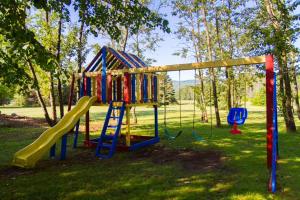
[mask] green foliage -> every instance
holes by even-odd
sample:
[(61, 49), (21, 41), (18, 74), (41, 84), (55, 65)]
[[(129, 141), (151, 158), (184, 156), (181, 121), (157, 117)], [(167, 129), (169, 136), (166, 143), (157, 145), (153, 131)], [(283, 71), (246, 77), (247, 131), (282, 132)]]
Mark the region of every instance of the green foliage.
[[(192, 86), (185, 86), (181, 88), (180, 91), (181, 99), (184, 100), (192, 100), (194, 99), (194, 95), (193, 94), (194, 90)], [(179, 97), (177, 93), (177, 98)]]
[[(249, 35), (252, 39), (248, 46), (253, 53), (258, 54), (263, 54), (270, 53), (274, 54), (277, 58), (281, 58), (283, 50), (286, 53), (291, 52), (295, 48), (293, 43), (294, 43), (299, 34), (299, 17), (293, 14), (295, 10), (300, 5), (299, 1), (272, 1), (274, 0), (266, 1), (260, 0), (252, 7), (245, 9), (244, 14), (249, 16), (245, 18), (247, 26), (250, 26), (247, 30)], [(271, 7), (272, 11), (268, 11), (269, 7)], [(267, 13), (272, 13), (273, 16), (271, 16)], [(266, 4), (269, 3), (270, 5)]]
[[(54, 34), (45, 34), (37, 32), (41, 34), (40, 41), (36, 35), (27, 25), (28, 13), (26, 10), (33, 9), (39, 9), (54, 13), (59, 13), (62, 9), (62, 16), (64, 20), (69, 21), (70, 14), (68, 9), (71, 4), (70, 0), (58, 1), (51, 0), (49, 1), (31, 1), (27, 0), (19, 1), (14, 0), (10, 1), (5, 0), (0, 2), (0, 42), (1, 46), (0, 53), (0, 62), (1, 66), (0, 80), (6, 84), (18, 84), (23, 87), (28, 89), (28, 83), (32, 82), (26, 68), (29, 60), (36, 66), (47, 72), (54, 71), (58, 64), (53, 52), (53, 44), (47, 44), (50, 38), (53, 39)], [(127, 27), (132, 34), (136, 33), (141, 25), (151, 28), (159, 27), (164, 31), (169, 32), (168, 22), (146, 7), (141, 5), (138, 0), (130, 0), (125, 5), (123, 1), (112, 1), (106, 2), (90, 1), (87, 5), (85, 1), (77, 0), (72, 3), (76, 11), (80, 8), (80, 11), (86, 10), (85, 16), (81, 11), (79, 16), (81, 21), (85, 17), (88, 30), (95, 35), (100, 31), (104, 31), (112, 38), (118, 40), (120, 36), (121, 32), (119, 28), (121, 26)], [(34, 21), (43, 26), (39, 27), (46, 33), (50, 31), (54, 31), (51, 26), (46, 29), (42, 22)]]
[(255, 93), (253, 98), (250, 99), (251, 103), (256, 106), (265, 106), (266, 104), (266, 92), (264, 87), (261, 88)]
[(26, 105), (26, 96), (21, 94), (15, 94), (13, 99), (12, 104), (14, 106), (18, 106), (22, 107)]
[[(160, 93), (160, 98), (163, 103), (176, 103), (177, 101), (175, 97), (175, 91), (173, 85), (173, 83), (170, 77), (167, 73), (161, 73), (161, 80), (162, 80), (160, 84), (160, 90), (159, 95)], [(164, 101), (165, 99), (165, 102)]]
[(15, 89), (11, 87), (6, 87), (8, 86), (2, 85), (0, 83), (0, 105), (9, 104), (12, 99), (13, 99), (15, 93)]

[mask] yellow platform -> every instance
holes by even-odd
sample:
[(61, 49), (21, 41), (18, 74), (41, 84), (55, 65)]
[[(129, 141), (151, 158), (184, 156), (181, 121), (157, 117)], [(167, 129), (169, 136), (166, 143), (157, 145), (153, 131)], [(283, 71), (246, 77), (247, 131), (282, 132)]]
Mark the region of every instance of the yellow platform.
[(55, 126), (50, 128), (41, 134), (39, 138), (37, 138), (34, 142), (22, 149), (15, 153), (12, 163), (12, 165), (21, 167), (26, 168), (30, 168), (34, 167), (37, 161), (41, 159), (43, 155), (48, 152), (51, 147), (65, 134), (71, 130), (75, 125), (82, 115), (84, 115), (94, 103), (97, 99), (97, 97), (93, 97), (83, 96), (78, 102), (73, 109), (64, 116)]

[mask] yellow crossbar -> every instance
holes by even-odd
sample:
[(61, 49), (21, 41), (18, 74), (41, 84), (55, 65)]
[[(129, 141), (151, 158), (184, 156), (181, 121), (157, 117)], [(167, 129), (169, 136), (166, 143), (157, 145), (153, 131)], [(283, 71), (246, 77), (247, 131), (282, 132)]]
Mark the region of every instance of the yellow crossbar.
[[(111, 73), (113, 75), (117, 75), (125, 73), (125, 72), (130, 73), (138, 74), (143, 73), (164, 72), (171, 71), (187, 70), (200, 69), (211, 68), (224, 67), (228, 67), (245, 65), (258, 64), (262, 64), (266, 62), (265, 56), (256, 56), (258, 57), (253, 57), (234, 59), (222, 60), (216, 61), (212, 61), (196, 63), (177, 64), (173, 65), (157, 66), (142, 68), (135, 68), (116, 70), (108, 70), (107, 73)], [(100, 72), (86, 72), (86, 76), (90, 77), (97, 76), (97, 74), (102, 73)], [(77, 76), (76, 77), (80, 78), (82, 74), (77, 74)]]

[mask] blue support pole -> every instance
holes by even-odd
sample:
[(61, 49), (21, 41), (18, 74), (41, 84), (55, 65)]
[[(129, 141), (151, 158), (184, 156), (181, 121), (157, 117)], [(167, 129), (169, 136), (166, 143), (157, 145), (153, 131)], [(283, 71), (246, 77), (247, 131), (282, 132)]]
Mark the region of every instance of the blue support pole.
[(148, 79), (147, 75), (144, 75), (144, 82), (143, 87), (144, 99), (144, 103), (147, 103), (148, 101), (148, 88), (147, 90), (148, 84)]
[(67, 134), (66, 134), (62, 137), (61, 146), (61, 151), (60, 160), (65, 160), (66, 156), (67, 146)]
[(137, 75), (133, 74), (131, 76), (131, 96), (132, 94), (131, 101), (132, 103), (136, 103), (136, 93), (135, 95), (136, 91), (136, 76)]
[(85, 88), (84, 84), (85, 74), (83, 71), (82, 76), (80, 90), (80, 98), (84, 96), (84, 86)]
[(273, 101), (273, 135), (272, 154), (272, 159), (271, 184), (271, 190), (273, 193), (276, 192), (277, 186), (276, 179), (277, 164), (278, 146), (278, 133), (277, 114), (277, 100), (276, 81), (276, 73), (274, 73), (274, 82)]
[(75, 132), (73, 144), (73, 148), (77, 148), (78, 135), (79, 131), (80, 120), (79, 120), (76, 125), (75, 128)]
[(102, 102), (105, 103), (107, 102), (106, 99), (107, 86), (106, 75), (106, 70), (107, 68), (106, 63), (107, 49), (105, 48), (103, 48), (102, 57), (102, 80), (101, 78), (102, 84)]
[(55, 144), (51, 147), (50, 152), (50, 156), (51, 158), (55, 157), (56, 151), (56, 144)]
[(155, 102), (157, 102), (157, 76), (154, 76), (153, 79), (153, 84), (154, 82), (153, 86), (154, 88), (153, 91), (154, 89), (153, 100)]
[(87, 96), (91, 96), (91, 79), (89, 76), (86, 81), (87, 87)]
[[(76, 122), (74, 137), (73, 144), (73, 148), (77, 148), (78, 135), (79, 131), (80, 121), (79, 119), (77, 123)], [(79, 98), (83, 97), (84, 95), (84, 81), (85, 73), (83, 73), (83, 75), (80, 89), (79, 94)]]
[(159, 138), (158, 137), (158, 110), (157, 105), (154, 106), (154, 110), (155, 124), (155, 137)]

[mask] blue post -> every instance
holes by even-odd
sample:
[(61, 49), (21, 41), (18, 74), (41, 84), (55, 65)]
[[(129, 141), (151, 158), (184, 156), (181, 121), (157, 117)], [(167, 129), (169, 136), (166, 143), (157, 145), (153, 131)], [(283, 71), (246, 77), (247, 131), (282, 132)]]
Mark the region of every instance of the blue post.
[(50, 152), (50, 156), (51, 158), (55, 157), (56, 151), (56, 144), (55, 144), (51, 147)]
[(107, 89), (106, 91), (107, 86), (106, 75), (106, 61), (107, 49), (105, 48), (103, 48), (102, 55), (102, 80), (101, 78), (102, 84), (102, 102), (105, 103), (106, 103), (106, 93)]
[(78, 135), (79, 131), (80, 120), (79, 120), (76, 125), (75, 128), (75, 132), (73, 144), (73, 148), (77, 148)]
[(277, 164), (278, 146), (278, 133), (277, 114), (277, 100), (276, 81), (276, 73), (274, 73), (274, 82), (273, 101), (273, 133), (272, 152), (272, 159), (271, 184), (271, 189), (273, 193), (276, 192), (277, 183), (276, 182), (276, 176)]
[(155, 124), (155, 137), (158, 137), (158, 110), (157, 105), (154, 105), (154, 110)]
[(153, 100), (155, 102), (157, 102), (157, 76), (154, 76), (153, 79), (153, 84), (154, 82), (153, 86), (154, 88), (153, 91), (154, 89)]
[(66, 156), (67, 146), (67, 134), (66, 134), (62, 137), (61, 146), (61, 153), (60, 160), (65, 160)]
[(147, 103), (148, 101), (148, 88), (147, 90), (148, 84), (148, 79), (147, 75), (144, 75), (144, 82), (143, 87), (144, 99), (144, 103)]
[(91, 96), (91, 79), (89, 76), (86, 81), (87, 87), (87, 96)]
[(80, 98), (84, 96), (84, 89), (85, 85), (84, 84), (85, 74), (83, 71), (82, 76), (80, 90)]
[(131, 101), (132, 103), (136, 103), (136, 93), (135, 95), (136, 91), (136, 76), (137, 75), (133, 74), (131, 76), (131, 95), (132, 93)]

